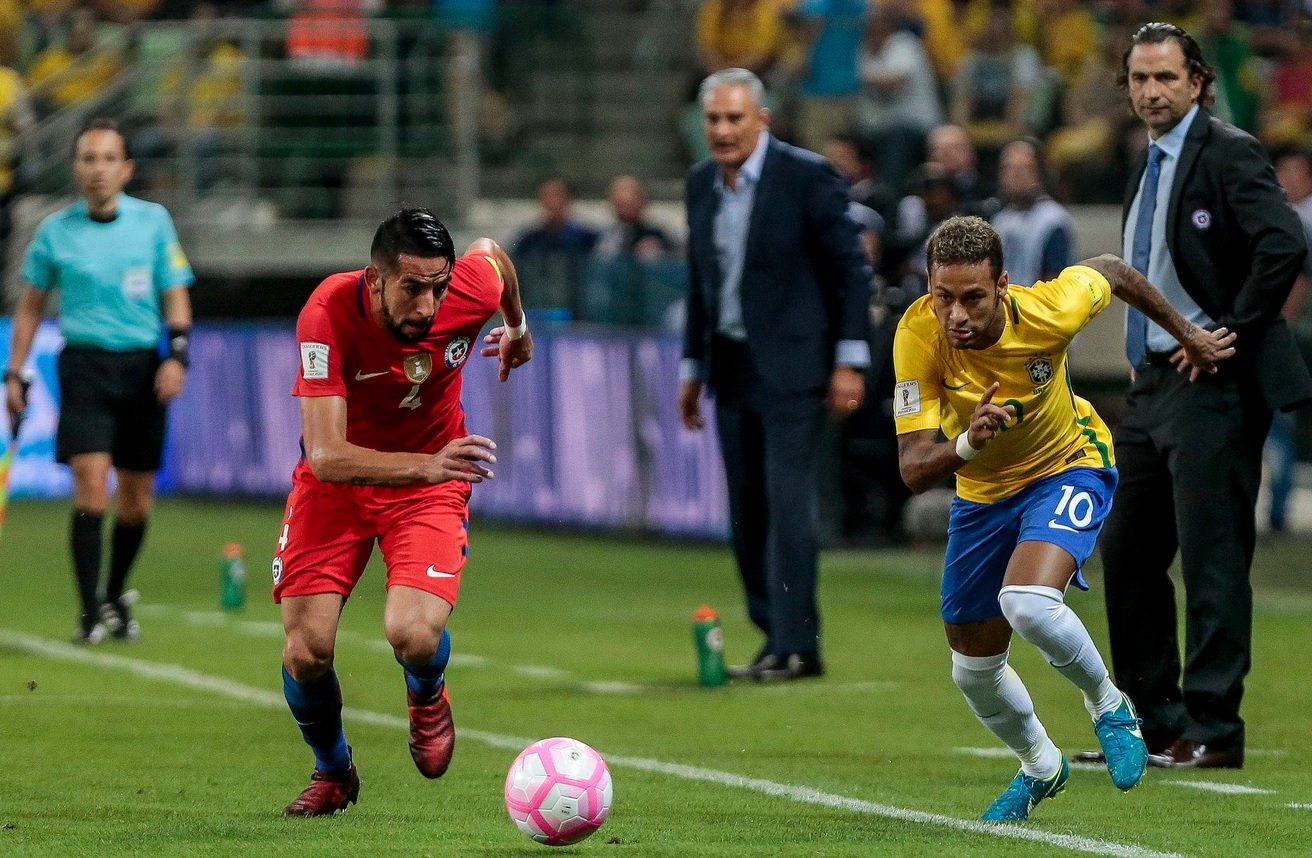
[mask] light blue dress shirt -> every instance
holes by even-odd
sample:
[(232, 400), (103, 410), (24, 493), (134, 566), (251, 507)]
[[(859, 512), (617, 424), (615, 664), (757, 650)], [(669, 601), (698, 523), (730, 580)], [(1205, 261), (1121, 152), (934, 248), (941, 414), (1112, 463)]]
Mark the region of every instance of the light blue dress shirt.
[[(1184, 318), (1201, 327), (1213, 329), (1218, 326), (1197, 304), (1183, 287), (1167, 246), (1166, 223), (1175, 173), (1188, 131), (1196, 117), (1199, 109), (1196, 104), (1175, 127), (1154, 142), (1163, 152), (1156, 207), (1153, 219), (1151, 248), (1147, 279)], [(1147, 328), (1147, 349), (1156, 352), (1173, 352), (1179, 348), (1179, 342), (1166, 330), (1149, 320)], [(1123, 234), (1123, 258), (1132, 259), (1133, 238), (1139, 210), (1143, 184), (1142, 178), (1125, 223)], [(1192, 218), (1194, 228), (1205, 229), (1212, 216), (1211, 212), (1201, 209), (1195, 212), (1181, 212), (1179, 216)]]
[[(745, 342), (747, 337), (742, 310), (742, 283), (747, 241), (755, 197), (770, 139), (768, 131), (763, 130), (752, 153), (739, 169), (735, 186), (728, 187), (722, 170), (716, 170), (714, 189), (720, 201), (713, 222), (713, 238), (720, 275), (718, 334), (734, 341)], [(869, 344), (862, 340), (843, 340), (836, 345), (836, 359), (839, 364), (859, 369), (870, 366)], [(680, 375), (683, 380), (701, 377), (701, 362), (686, 358), (681, 364)]]

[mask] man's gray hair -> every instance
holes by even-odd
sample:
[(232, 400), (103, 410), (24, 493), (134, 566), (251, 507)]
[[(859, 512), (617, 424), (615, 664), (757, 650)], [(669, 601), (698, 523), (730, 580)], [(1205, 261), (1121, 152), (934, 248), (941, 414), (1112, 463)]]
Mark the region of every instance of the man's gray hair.
[(735, 86), (745, 86), (758, 109), (765, 106), (765, 89), (759, 77), (749, 70), (742, 68), (727, 68), (713, 73), (704, 79), (699, 88), (698, 101), (704, 107), (709, 99), (712, 92), (721, 88)]

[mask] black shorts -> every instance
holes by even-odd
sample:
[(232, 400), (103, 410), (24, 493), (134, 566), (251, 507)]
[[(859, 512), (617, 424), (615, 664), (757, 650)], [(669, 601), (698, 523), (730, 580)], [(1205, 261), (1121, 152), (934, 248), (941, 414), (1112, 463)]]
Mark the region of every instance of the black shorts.
[(56, 460), (67, 465), (71, 457), (86, 453), (110, 453), (115, 467), (133, 471), (156, 472), (161, 466), (167, 409), (159, 403), (154, 390), (155, 376), (161, 361), (156, 351), (113, 352), (77, 347), (66, 347), (58, 358), (58, 372), (61, 394), (61, 407), (56, 440)]

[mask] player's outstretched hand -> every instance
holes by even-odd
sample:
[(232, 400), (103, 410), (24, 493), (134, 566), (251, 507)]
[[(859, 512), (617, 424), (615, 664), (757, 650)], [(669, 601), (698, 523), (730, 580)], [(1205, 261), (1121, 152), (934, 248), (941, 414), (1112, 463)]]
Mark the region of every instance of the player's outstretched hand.
[(498, 357), (500, 361), (499, 380), (503, 382), (507, 381), (511, 370), (528, 362), (531, 358), (533, 347), (531, 332), (525, 331), (523, 338), (512, 340), (506, 336), (505, 326), (499, 326), (490, 330), (484, 339), (485, 346), (479, 352), (486, 357)]
[(1001, 385), (995, 381), (986, 390), (972, 415), (968, 433), (968, 443), (975, 449), (981, 449), (999, 432), (1002, 425), (1015, 417), (1015, 408), (1011, 405), (994, 405), (991, 400)]
[(453, 441), (432, 457), (426, 476), (428, 482), (437, 483), (456, 480), (474, 483), (479, 483), (494, 476), (493, 472), (482, 463), (495, 464), (497, 460), (493, 452), (496, 448), (495, 442), (483, 436), (469, 435)]
[(1236, 350), (1233, 345), (1238, 336), (1223, 326), (1212, 332), (1198, 326), (1193, 326), (1192, 334), (1182, 346), (1172, 355), (1171, 360), (1178, 372), (1190, 371), (1190, 381), (1196, 381), (1202, 371), (1212, 374), (1217, 372), (1216, 363), (1234, 356)]

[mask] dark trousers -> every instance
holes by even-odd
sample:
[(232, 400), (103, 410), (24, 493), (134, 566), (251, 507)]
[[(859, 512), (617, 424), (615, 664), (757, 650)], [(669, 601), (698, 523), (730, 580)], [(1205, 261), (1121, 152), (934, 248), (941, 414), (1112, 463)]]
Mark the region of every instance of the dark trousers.
[(757, 374), (746, 345), (717, 338), (711, 366), (718, 434), (727, 478), (732, 544), (744, 587), (750, 620), (766, 635), (765, 651), (781, 655), (795, 653), (819, 655), (820, 621), (816, 597), (818, 552), (817, 464), (824, 420), (823, 390), (787, 394), (771, 389)]
[[(1251, 663), (1252, 599), (1249, 573), (1255, 544), (1254, 510), (1259, 488), (1262, 450), (1272, 414), (1252, 389), (1225, 371), (1193, 382), (1159, 360), (1157, 366), (1144, 364), (1130, 392), (1126, 416), (1114, 435), (1120, 481), (1101, 541), (1113, 669), (1117, 685), (1131, 697), (1143, 719), (1143, 734), (1150, 748), (1161, 747), (1181, 737), (1223, 749), (1243, 749), (1245, 727), (1239, 713), (1244, 681)], [(1186, 605), (1183, 672), (1178, 644), (1175, 592), (1168, 570), (1179, 552)]]

